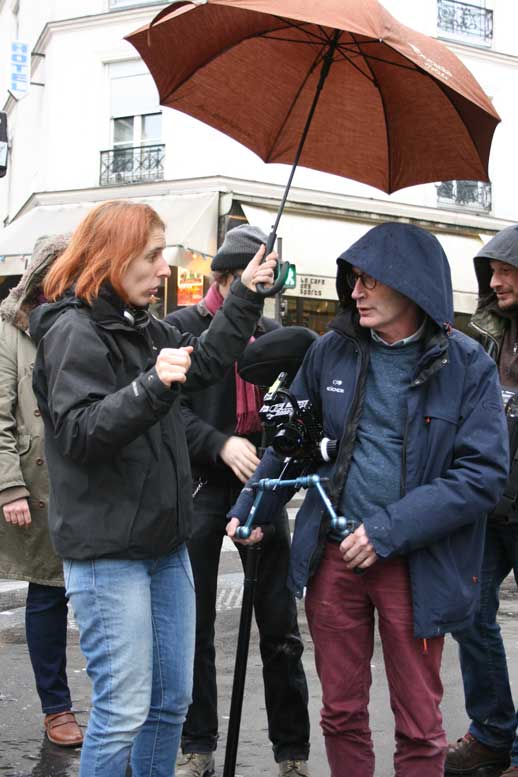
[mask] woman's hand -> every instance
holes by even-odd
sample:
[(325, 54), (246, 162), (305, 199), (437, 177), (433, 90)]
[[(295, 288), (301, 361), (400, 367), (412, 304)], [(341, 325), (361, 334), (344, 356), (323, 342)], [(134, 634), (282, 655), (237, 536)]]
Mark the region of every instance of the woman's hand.
[(26, 498), (22, 498), (3, 505), (3, 511), (6, 522), (15, 525), (22, 527), (28, 527), (32, 521), (28, 502)]
[(226, 534), (236, 543), (247, 545), (253, 545), (263, 540), (263, 532), (260, 526), (253, 528), (250, 537), (247, 539), (238, 539), (235, 537), (236, 529), (240, 526), (240, 522), (238, 518), (231, 518), (226, 527)]
[(268, 288), (272, 286), (274, 281), (274, 271), (277, 264), (277, 256), (276, 252), (271, 252), (263, 263), (262, 261), (266, 247), (262, 245), (244, 270), (241, 276), (241, 282), (251, 290), (255, 292), (258, 283), (263, 284)]
[(159, 353), (156, 363), (155, 368), (159, 378), (162, 383), (170, 388), (173, 382), (185, 383), (187, 374), (191, 364), (190, 354), (194, 351), (192, 346), (186, 346), (178, 349), (168, 348), (163, 348)]

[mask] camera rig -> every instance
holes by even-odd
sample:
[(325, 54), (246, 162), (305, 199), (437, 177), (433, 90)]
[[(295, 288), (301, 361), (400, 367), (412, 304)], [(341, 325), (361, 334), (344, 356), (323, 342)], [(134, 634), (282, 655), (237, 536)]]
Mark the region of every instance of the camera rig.
[(270, 478), (260, 479), (253, 487), (258, 491), (246, 522), (236, 530), (237, 539), (246, 539), (250, 536), (256, 513), (266, 491), (274, 491), (280, 488), (306, 489), (315, 487), (330, 518), (331, 529), (334, 535), (344, 538), (357, 528), (357, 522), (338, 515), (323, 485), (329, 480), (316, 474), (305, 474), (321, 462), (329, 462), (335, 459), (338, 451), (338, 441), (330, 439), (324, 436), (321, 422), (309, 399), (297, 400), (293, 393), (288, 390), (287, 385), (289, 377), (287, 372), (282, 371), (264, 397), (259, 413), (264, 429), (266, 439), (277, 454), (283, 457), (286, 465), (293, 463), (301, 466), (302, 474), (296, 478)]

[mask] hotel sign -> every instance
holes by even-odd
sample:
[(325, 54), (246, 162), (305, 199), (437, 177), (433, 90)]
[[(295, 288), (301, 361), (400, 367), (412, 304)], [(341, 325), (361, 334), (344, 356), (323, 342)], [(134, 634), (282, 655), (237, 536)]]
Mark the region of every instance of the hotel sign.
[(11, 44), (10, 61), (10, 83), (9, 88), (16, 99), (22, 97), (29, 91), (30, 75), (30, 60), (31, 58), (28, 44), (21, 41), (13, 41)]

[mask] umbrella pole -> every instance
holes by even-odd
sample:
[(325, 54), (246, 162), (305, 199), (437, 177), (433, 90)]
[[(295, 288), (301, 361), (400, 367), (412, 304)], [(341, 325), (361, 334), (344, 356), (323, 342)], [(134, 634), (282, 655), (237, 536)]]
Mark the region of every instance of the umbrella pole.
[(253, 608), (261, 548), (261, 543), (247, 547), (247, 552), (243, 596), (236, 655), (234, 675), (224, 764), (223, 777), (235, 777), (235, 772), (245, 683)]
[[(273, 227), (269, 235), (266, 246), (265, 257), (273, 250), (277, 236), (277, 230), (287, 199), (292, 183), (294, 175), (298, 165), (320, 96), (326, 79), (329, 73), (335, 51), (341, 35), (341, 31), (337, 29), (323, 58), (319, 81), (316, 88), (315, 93), (302, 134), (299, 144)], [(257, 292), (262, 296), (272, 296), (282, 291), (289, 271), (289, 262), (282, 262), (277, 277), (272, 287), (267, 288), (262, 284), (257, 284)]]

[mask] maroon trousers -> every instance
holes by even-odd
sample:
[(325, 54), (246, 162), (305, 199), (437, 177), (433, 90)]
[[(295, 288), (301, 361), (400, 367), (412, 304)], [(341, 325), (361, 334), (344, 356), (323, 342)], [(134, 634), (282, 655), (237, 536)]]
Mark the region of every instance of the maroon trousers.
[(371, 681), (371, 661), (374, 644), (374, 610), (378, 613), (379, 628), (395, 724), (396, 751), (394, 758), (395, 777), (443, 777), (446, 746), (446, 740), (439, 706), (442, 696), (440, 673), (443, 637), (424, 641), (413, 638), (411, 591), (407, 564), (403, 558), (377, 562), (361, 576), (347, 569), (336, 544), (327, 543), (324, 556), (316, 574), (309, 584), (306, 599), (306, 613), (315, 649), (316, 665), (323, 691), (322, 728), (332, 777), (373, 777), (375, 761), (368, 716), (369, 693)]

